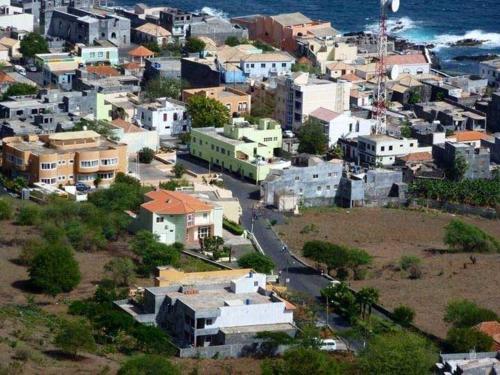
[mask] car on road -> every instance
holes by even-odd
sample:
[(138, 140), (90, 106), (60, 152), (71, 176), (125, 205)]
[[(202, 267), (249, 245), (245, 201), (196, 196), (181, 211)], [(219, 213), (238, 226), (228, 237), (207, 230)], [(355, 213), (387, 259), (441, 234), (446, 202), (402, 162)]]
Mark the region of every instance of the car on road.
[(337, 349), (337, 344), (336, 340), (332, 339), (323, 339), (320, 341), (320, 345), (319, 349), (323, 351), (336, 351)]
[(34, 65), (28, 65), (27, 67), (28, 71), (33, 72), (37, 72), (38, 70), (36, 66)]
[(24, 76), (26, 75), (26, 71), (25, 68), (19, 65), (14, 65), (14, 70), (18, 73)]
[(283, 136), (286, 138), (292, 138), (296, 135), (290, 130), (284, 130), (283, 132)]

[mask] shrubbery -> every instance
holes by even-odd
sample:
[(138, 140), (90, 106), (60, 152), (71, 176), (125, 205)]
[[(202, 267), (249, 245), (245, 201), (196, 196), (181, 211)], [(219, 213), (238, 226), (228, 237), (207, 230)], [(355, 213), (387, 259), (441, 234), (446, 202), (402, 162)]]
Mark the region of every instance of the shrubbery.
[(236, 223), (232, 221), (225, 218), (223, 220), (223, 228), (227, 230), (231, 233), (237, 235), (241, 235), (245, 232), (244, 231), (243, 227)]
[(275, 265), (270, 257), (256, 252), (252, 252), (242, 256), (238, 260), (238, 265), (243, 268), (250, 268), (257, 272), (266, 274), (270, 274), (273, 269), (274, 269)]
[(444, 241), (451, 249), (468, 252), (500, 252), (500, 241), (473, 225), (454, 219), (445, 228), (445, 234)]

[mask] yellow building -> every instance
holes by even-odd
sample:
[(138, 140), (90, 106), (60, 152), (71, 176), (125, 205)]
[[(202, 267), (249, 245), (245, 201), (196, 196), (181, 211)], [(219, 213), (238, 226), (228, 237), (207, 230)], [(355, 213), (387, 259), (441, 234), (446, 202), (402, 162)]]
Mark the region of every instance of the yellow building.
[(31, 135), (23, 137), (7, 137), (2, 140), (2, 170), (8, 175), (25, 177), (29, 183), (41, 182), (53, 185), (65, 185), (81, 182), (91, 186), (98, 177), (103, 185), (111, 184), (118, 172), (126, 173), (128, 169), (127, 148), (125, 144), (117, 143), (103, 139), (99, 134), (93, 131), (77, 131), (73, 132), (58, 133), (46, 135)]

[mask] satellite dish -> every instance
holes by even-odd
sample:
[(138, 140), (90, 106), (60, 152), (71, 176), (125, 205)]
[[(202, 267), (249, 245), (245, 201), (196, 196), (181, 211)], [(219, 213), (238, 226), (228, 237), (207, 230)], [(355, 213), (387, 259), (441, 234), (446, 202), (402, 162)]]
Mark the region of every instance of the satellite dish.
[(396, 80), (398, 78), (399, 74), (399, 67), (397, 65), (393, 65), (391, 69), (390, 70), (389, 75), (391, 80)]
[(386, 8), (390, 10), (391, 12), (395, 13), (399, 10), (400, 4), (400, 0), (385, 0), (385, 4)]

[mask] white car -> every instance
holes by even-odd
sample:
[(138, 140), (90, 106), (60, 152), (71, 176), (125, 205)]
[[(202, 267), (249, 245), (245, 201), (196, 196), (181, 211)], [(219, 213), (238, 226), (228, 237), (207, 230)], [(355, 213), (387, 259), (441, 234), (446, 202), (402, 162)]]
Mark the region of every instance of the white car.
[(337, 349), (337, 344), (335, 340), (333, 339), (322, 339), (320, 345), (320, 350), (325, 351), (336, 351)]
[(283, 132), (283, 136), (286, 138), (293, 138), (295, 136), (293, 132), (290, 130), (284, 130)]

